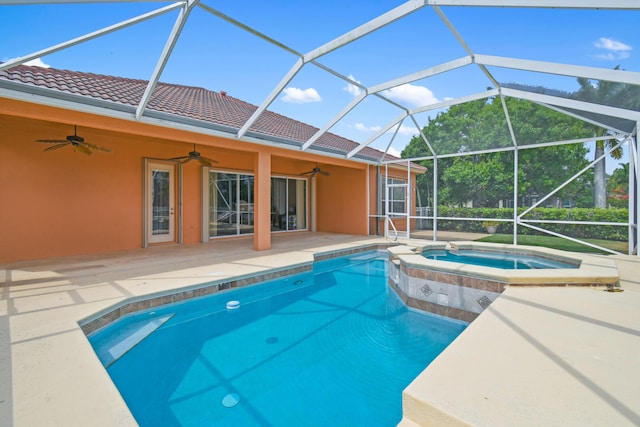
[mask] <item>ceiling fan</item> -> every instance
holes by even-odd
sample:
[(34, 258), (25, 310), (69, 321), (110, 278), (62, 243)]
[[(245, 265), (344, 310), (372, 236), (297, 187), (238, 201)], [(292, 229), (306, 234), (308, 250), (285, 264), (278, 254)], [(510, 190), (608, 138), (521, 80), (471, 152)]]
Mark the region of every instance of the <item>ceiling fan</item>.
[(305, 172), (304, 172), (299, 175), (309, 175), (309, 177), (313, 177), (317, 174), (320, 174), (326, 176), (330, 176), (330, 173), (326, 171), (324, 171), (319, 168), (317, 162), (316, 165), (312, 170)]
[(193, 160), (197, 160), (200, 164), (207, 167), (211, 167), (215, 163), (219, 163), (218, 161), (205, 157), (201, 156), (201, 155), (196, 149), (196, 145), (194, 144), (193, 151), (190, 151), (187, 156), (185, 156), (170, 158), (169, 160), (173, 161), (177, 161), (183, 164)]
[(74, 135), (68, 135), (65, 140), (49, 139), (40, 139), (35, 141), (37, 142), (51, 144), (55, 144), (45, 149), (44, 151), (49, 151), (58, 149), (70, 145), (79, 152), (86, 155), (91, 155), (94, 150), (105, 152), (111, 152), (110, 149), (86, 142), (83, 138), (77, 135), (77, 128), (74, 124)]

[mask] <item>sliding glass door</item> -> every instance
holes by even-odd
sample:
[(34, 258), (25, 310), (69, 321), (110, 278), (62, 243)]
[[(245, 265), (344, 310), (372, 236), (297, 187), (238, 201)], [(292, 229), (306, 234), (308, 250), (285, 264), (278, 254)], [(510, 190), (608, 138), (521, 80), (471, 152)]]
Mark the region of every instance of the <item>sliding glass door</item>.
[(254, 233), (254, 207), (253, 203), (254, 179), (253, 175), (209, 171), (209, 237), (217, 237)]
[(307, 229), (307, 179), (281, 178), (274, 178), (271, 179), (271, 227), (272, 231), (285, 231), (302, 230)]
[[(254, 175), (209, 170), (208, 218), (209, 238), (249, 234), (254, 233)], [(271, 231), (283, 231), (306, 230), (308, 218), (308, 204), (307, 179), (302, 179), (272, 177), (271, 182)]]

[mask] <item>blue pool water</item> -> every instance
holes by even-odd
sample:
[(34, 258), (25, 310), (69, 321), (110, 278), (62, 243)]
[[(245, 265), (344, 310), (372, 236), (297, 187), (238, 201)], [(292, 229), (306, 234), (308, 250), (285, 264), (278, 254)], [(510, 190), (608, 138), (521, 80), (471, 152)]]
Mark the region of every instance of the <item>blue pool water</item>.
[(578, 265), (558, 261), (531, 255), (519, 254), (504, 252), (489, 252), (474, 250), (427, 250), (421, 253), (424, 257), (435, 260), (448, 261), (481, 266), (505, 269), (547, 269), (570, 268), (578, 268)]
[[(394, 426), (402, 419), (401, 391), (466, 327), (466, 323), (423, 313), (407, 308), (387, 286), (385, 253), (370, 252), (316, 263), (312, 272), (229, 291), (126, 317), (88, 337), (139, 424), (143, 426)], [(232, 300), (241, 302), (239, 309), (227, 310), (226, 303)]]

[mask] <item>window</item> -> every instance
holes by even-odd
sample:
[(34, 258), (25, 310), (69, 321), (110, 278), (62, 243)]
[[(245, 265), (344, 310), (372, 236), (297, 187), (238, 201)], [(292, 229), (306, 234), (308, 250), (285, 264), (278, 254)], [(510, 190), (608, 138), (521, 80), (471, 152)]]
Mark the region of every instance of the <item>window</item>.
[(209, 237), (217, 237), (234, 235), (249, 234), (254, 232), (254, 208), (253, 204), (254, 180), (253, 175), (209, 171)]
[(271, 179), (271, 231), (287, 231), (307, 229), (307, 179), (279, 178), (275, 177)]

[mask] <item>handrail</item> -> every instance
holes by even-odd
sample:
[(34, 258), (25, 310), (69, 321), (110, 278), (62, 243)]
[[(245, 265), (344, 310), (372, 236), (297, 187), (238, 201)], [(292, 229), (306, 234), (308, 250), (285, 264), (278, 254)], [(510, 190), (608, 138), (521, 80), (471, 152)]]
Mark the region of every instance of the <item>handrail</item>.
[[(386, 215), (385, 217), (385, 221), (391, 224), (392, 227), (395, 234), (395, 237), (393, 241), (396, 242), (398, 241), (398, 233), (396, 228), (391, 219), (389, 215)], [(385, 233), (385, 238), (388, 238), (387, 233)], [(386, 229), (388, 230), (388, 226)]]

